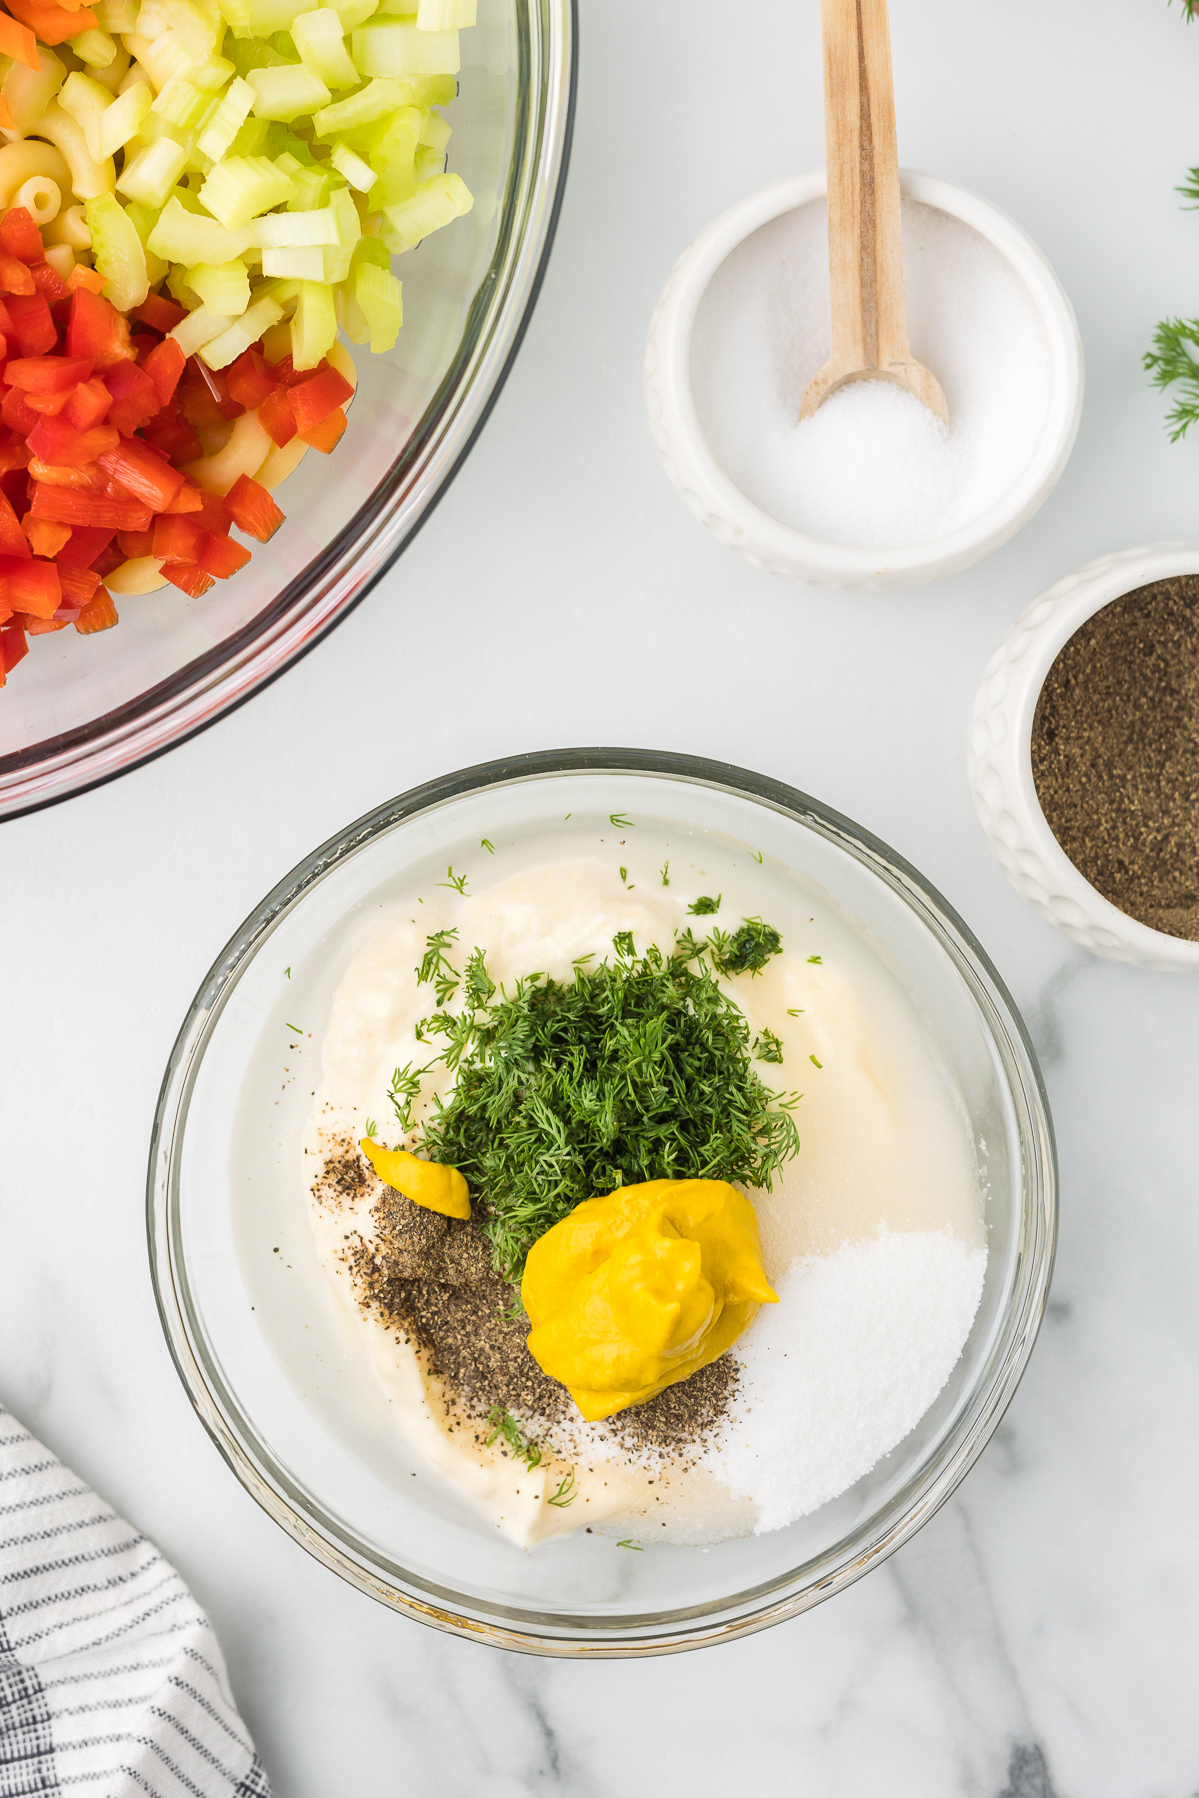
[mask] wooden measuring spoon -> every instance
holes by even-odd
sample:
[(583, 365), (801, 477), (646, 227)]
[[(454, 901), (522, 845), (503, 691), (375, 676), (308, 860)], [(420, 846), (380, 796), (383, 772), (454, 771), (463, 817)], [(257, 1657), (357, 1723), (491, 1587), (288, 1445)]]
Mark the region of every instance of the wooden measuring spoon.
[(940, 385), (929, 370), (911, 357), (908, 341), (902, 255), (901, 210), (887, 0), (822, 0), (832, 354), (807, 387), (800, 411), (801, 420), (811, 416), (832, 392), (851, 381), (882, 379), (906, 389), (948, 424), (948, 410)]

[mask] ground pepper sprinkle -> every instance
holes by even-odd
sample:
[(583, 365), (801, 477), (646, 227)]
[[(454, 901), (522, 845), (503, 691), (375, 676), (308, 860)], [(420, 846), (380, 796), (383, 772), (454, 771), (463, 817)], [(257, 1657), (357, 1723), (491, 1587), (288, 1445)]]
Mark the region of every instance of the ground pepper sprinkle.
[(1173, 937), (1199, 941), (1199, 576), (1183, 576), (1139, 588), (1101, 609), (1071, 637), (1050, 669), (1035, 710), (1031, 746), (1032, 770), (1038, 798), (1051, 830), (1074, 865), (1101, 894), (1130, 917)]

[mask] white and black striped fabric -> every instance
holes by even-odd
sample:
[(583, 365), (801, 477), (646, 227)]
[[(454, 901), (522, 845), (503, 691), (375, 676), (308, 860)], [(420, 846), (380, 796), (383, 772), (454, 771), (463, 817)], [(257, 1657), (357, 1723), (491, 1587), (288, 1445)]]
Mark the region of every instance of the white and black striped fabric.
[(92, 1798), (270, 1798), (266, 1776), (233, 1701), (223, 1661), (210, 1624), (178, 1575), (149, 1543), (121, 1519), (0, 1406), (0, 1798), (37, 1798), (76, 1791)]

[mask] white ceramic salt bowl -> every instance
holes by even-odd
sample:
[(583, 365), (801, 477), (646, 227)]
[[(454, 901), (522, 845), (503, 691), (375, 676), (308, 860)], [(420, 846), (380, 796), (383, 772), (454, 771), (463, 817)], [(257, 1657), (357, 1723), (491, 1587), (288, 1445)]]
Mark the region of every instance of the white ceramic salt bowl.
[(691, 382), (692, 332), (702, 297), (717, 269), (745, 239), (780, 216), (826, 196), (824, 170), (779, 180), (739, 203), (705, 228), (679, 259), (661, 296), (650, 324), (645, 361), (645, 398), (650, 427), (665, 471), (691, 511), (722, 543), (737, 549), (754, 564), (794, 580), (834, 588), (874, 588), (924, 583), (970, 566), (1005, 542), (1030, 519), (1052, 490), (1067, 463), (1077, 432), (1083, 392), (1083, 350), (1071, 304), (1045, 257), (1012, 220), (978, 196), (937, 178), (901, 171), (903, 196), (969, 225), (1000, 253), (1023, 285), (1043, 331), (1050, 365), (1050, 400), (1039, 442), (1022, 472), (1003, 497), (966, 526), (928, 542), (894, 549), (847, 547), (805, 535), (769, 516), (741, 492), (720, 466), (701, 429)]
[(1056, 583), (1019, 615), (992, 656), (973, 706), (967, 760), (969, 782), (979, 820), (995, 855), (1014, 887), (1047, 921), (1098, 956), (1166, 971), (1199, 970), (1199, 944), (1162, 933), (1126, 915), (1101, 895), (1073, 864), (1051, 831), (1039, 804), (1032, 773), (1031, 738), (1036, 704), (1048, 672), (1065, 644), (1090, 617), (1116, 599), (1157, 580), (1199, 573), (1199, 544), (1170, 543), (1135, 549), (1098, 559)]

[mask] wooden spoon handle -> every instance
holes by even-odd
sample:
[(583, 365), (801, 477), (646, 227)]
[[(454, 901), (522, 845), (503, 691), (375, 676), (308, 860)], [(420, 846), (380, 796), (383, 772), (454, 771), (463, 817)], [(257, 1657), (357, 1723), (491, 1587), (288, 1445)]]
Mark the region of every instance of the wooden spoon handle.
[(822, 0), (832, 326), (832, 371), (880, 368), (910, 360), (904, 297), (900, 192), (887, 0)]

